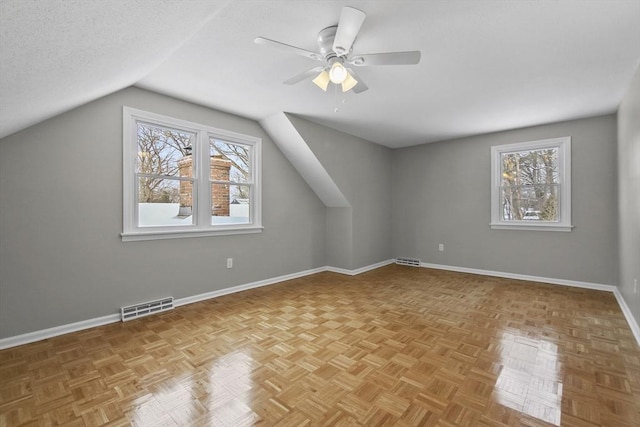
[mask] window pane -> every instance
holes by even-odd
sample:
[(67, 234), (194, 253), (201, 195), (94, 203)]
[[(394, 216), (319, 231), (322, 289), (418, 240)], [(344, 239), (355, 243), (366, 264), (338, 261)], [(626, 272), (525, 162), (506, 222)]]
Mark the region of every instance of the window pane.
[(248, 145), (227, 142), (214, 138), (210, 138), (210, 144), (211, 166), (212, 170), (211, 175), (211, 180), (230, 181), (240, 183), (246, 183), (251, 181), (250, 170), (250, 151), (251, 147)]
[(502, 169), (501, 178), (503, 186), (514, 186), (544, 184), (555, 184), (559, 183), (558, 157), (558, 148), (548, 148), (550, 149), (532, 150), (515, 152), (503, 153), (501, 157)]
[(556, 184), (542, 184), (538, 185), (512, 186), (505, 186), (501, 187), (501, 204), (502, 220), (546, 221), (557, 222), (559, 217), (558, 206), (559, 194), (559, 186)]
[(225, 224), (245, 224), (250, 223), (250, 186), (244, 185), (211, 184), (212, 212), (212, 225)]
[(191, 159), (191, 150), (193, 134), (176, 130), (172, 130), (160, 127), (138, 123), (137, 128), (137, 152), (136, 173), (169, 176), (185, 176), (184, 173), (191, 172), (188, 176), (193, 177), (192, 167), (185, 168), (184, 162)]
[(193, 182), (174, 179), (162, 179), (143, 177), (138, 177), (138, 226), (142, 227), (149, 226), (170, 226), (189, 225), (193, 224), (192, 210), (193, 190)]

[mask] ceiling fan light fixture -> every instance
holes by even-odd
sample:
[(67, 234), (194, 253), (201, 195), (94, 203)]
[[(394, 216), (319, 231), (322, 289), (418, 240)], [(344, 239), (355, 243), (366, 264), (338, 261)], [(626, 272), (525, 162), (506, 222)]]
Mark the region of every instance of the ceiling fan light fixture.
[(330, 77), (329, 73), (325, 70), (323, 70), (312, 81), (315, 84), (324, 91), (326, 91), (329, 83), (330, 81)]
[(337, 60), (333, 62), (329, 71), (329, 76), (332, 83), (336, 84), (340, 84), (344, 82), (347, 78), (348, 74), (347, 70), (341, 62)]
[(342, 83), (342, 92), (346, 92), (350, 90), (358, 84), (358, 81), (349, 73), (347, 73), (347, 77), (345, 79)]
[(305, 49), (262, 37), (255, 38), (254, 42), (261, 45), (266, 45), (279, 50), (297, 54), (316, 61), (323, 62), (322, 66), (317, 66), (287, 79), (282, 83), (291, 85), (313, 77), (313, 83), (326, 92), (330, 82), (341, 86), (343, 93), (352, 90), (357, 94), (367, 91), (369, 86), (350, 68), (345, 68), (352, 66), (407, 65), (417, 65), (420, 61), (421, 51), (401, 51), (363, 54), (356, 56), (352, 54), (353, 47), (362, 25), (366, 17), (366, 12), (345, 5), (341, 12), (338, 24), (324, 28), (318, 33), (317, 40), (319, 52), (315, 52)]

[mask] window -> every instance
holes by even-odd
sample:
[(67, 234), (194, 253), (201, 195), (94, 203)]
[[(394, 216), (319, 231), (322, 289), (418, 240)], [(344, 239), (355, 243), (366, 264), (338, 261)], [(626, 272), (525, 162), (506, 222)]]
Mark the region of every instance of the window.
[(124, 107), (123, 155), (124, 159), (123, 241), (159, 239), (232, 234), (255, 233), (261, 231), (260, 179), (261, 139), (253, 137), (142, 111)]
[(571, 231), (571, 202), (570, 137), (559, 138), (496, 146), (492, 147), (491, 228), (502, 229)]

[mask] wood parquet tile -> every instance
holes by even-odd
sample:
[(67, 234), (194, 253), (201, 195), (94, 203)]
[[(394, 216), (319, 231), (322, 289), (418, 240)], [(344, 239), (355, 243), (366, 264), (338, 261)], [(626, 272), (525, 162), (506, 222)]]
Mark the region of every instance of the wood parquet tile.
[(0, 351), (0, 426), (130, 426), (475, 426), (496, 427), (513, 426), (640, 427), (640, 351), (612, 293), (473, 275), (392, 265), (353, 277), (326, 272), (178, 308), (172, 311), (124, 323), (113, 324)]

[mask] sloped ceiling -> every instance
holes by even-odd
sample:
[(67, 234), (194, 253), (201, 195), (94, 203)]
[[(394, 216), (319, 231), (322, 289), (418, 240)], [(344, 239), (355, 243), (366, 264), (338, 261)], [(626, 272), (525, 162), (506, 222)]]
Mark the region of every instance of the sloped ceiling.
[[(634, 0), (437, 1), (322, 1), (100, 0), (0, 0), (0, 136), (4, 136), (125, 87), (133, 85), (260, 121), (285, 111), (393, 148), (469, 135), (614, 112), (628, 86), (640, 56), (640, 1)], [(315, 51), (318, 30), (337, 23), (341, 8), (347, 5), (363, 10), (368, 15), (353, 48), (358, 54), (419, 49), (423, 56), (419, 66), (363, 67), (357, 70), (370, 89), (362, 94), (323, 92), (308, 80), (289, 87), (281, 81), (318, 64), (311, 60), (253, 44), (254, 37), (262, 36)]]

